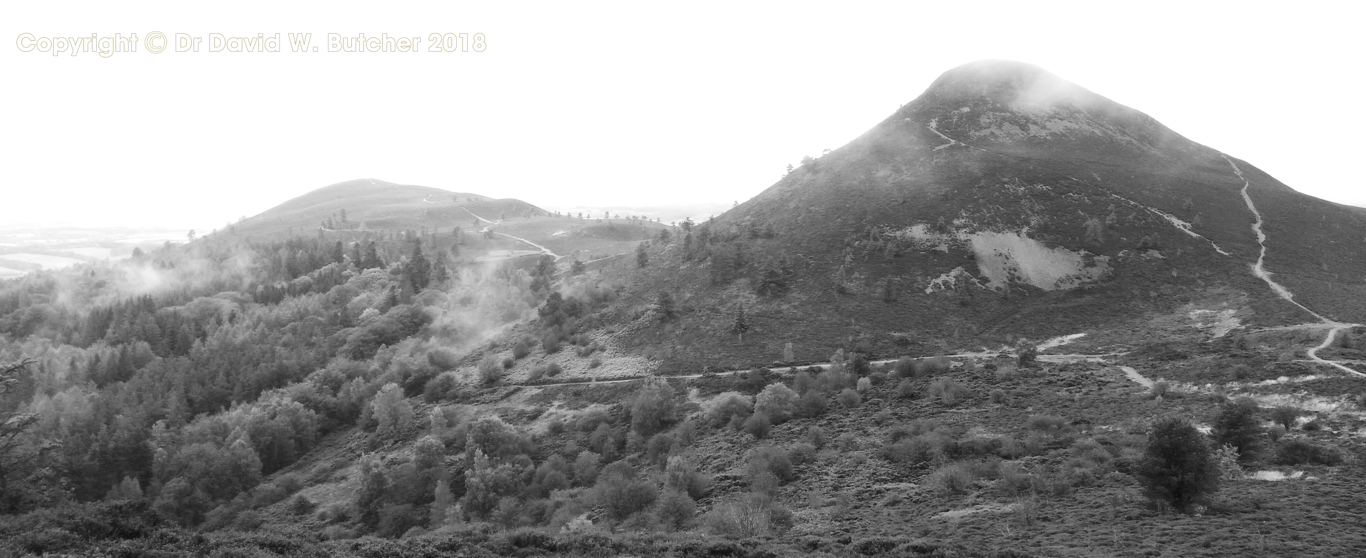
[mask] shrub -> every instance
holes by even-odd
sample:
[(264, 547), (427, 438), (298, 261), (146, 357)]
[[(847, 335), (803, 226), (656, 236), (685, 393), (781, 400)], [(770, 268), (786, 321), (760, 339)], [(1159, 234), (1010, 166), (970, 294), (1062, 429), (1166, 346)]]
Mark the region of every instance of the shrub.
[(813, 389), (805, 392), (799, 399), (795, 412), (796, 416), (803, 418), (815, 418), (825, 413), (828, 407), (826, 396), (818, 390)]
[(1159, 380), (1153, 383), (1147, 395), (1148, 398), (1155, 399), (1161, 399), (1166, 397), (1170, 391), (1170, 384), (1165, 380)]
[(1276, 463), (1282, 465), (1304, 465), (1308, 464), (1332, 466), (1341, 464), (1343, 459), (1340, 453), (1334, 449), (1316, 444), (1303, 438), (1293, 438), (1285, 441), (1278, 446), (1275, 458)]
[(883, 458), (895, 463), (904, 463), (914, 465), (937, 462), (946, 460), (952, 441), (940, 432), (930, 432), (906, 438), (902, 438), (883, 447), (881, 453)]
[(442, 374), (431, 380), (424, 386), (423, 395), (424, 402), (433, 403), (446, 400), (455, 399), (459, 394), (459, 385), (453, 374)]
[(754, 405), (750, 398), (737, 392), (725, 392), (702, 405), (702, 410), (705, 416), (715, 425), (719, 427), (729, 423), (735, 415), (743, 418), (751, 414)]
[(900, 357), (894, 365), (894, 371), (897, 376), (903, 378), (909, 378), (915, 375), (915, 371), (914, 360), (909, 357)]
[(1038, 350), (1037, 346), (1029, 346), (1019, 352), (1017, 359), (1017, 365), (1023, 368), (1026, 367), (1034, 366), (1036, 363), (1038, 355)]
[(960, 400), (968, 396), (969, 392), (966, 388), (949, 378), (940, 377), (934, 380), (930, 385), (927, 392), (931, 397), (939, 398), (944, 405), (949, 406), (955, 405)]
[(1229, 445), (1223, 445), (1213, 451), (1212, 459), (1213, 459), (1219, 472), (1219, 478), (1222, 480), (1238, 480), (1244, 478), (1244, 471), (1238, 463), (1239, 454), (1236, 449)]
[(378, 525), (376, 531), (379, 536), (390, 538), (398, 537), (412, 528), (421, 526), (420, 518), (412, 505), (406, 504), (386, 506), (380, 512)]
[(690, 459), (684, 456), (674, 456), (669, 458), (665, 471), (665, 484), (668, 488), (685, 493), (694, 499), (702, 498), (711, 490), (712, 478), (698, 472)]
[(1217, 445), (1232, 445), (1238, 452), (1242, 460), (1251, 459), (1260, 448), (1263, 431), (1257, 417), (1259, 411), (1257, 403), (1249, 398), (1241, 398), (1224, 405), (1214, 422), (1211, 435)]
[(804, 395), (818, 386), (814, 376), (806, 370), (802, 370), (795, 373), (793, 381), (793, 387), (798, 393)]
[(480, 382), (485, 385), (491, 385), (496, 383), (501, 380), (503, 372), (496, 359), (492, 355), (488, 355), (481, 360), (478, 366), (478, 371)]
[(552, 377), (556, 376), (562, 372), (562, 367), (557, 363), (552, 362), (547, 365), (545, 372), (547, 376)]
[(255, 508), (265, 507), (278, 502), (286, 498), (288, 494), (284, 489), (273, 483), (260, 485), (252, 491), (252, 507)]
[(643, 437), (648, 437), (662, 430), (676, 421), (674, 390), (665, 379), (657, 377), (648, 377), (630, 403), (631, 426), (633, 431)]
[(1290, 430), (1294, 428), (1296, 421), (1300, 415), (1300, 410), (1290, 407), (1283, 406), (1275, 408), (1270, 411), (1271, 420), (1282, 427), (1286, 430)]
[(659, 503), (658, 516), (661, 524), (669, 531), (677, 531), (686, 528), (692, 521), (696, 512), (696, 505), (693, 498), (682, 492), (675, 490), (670, 490), (664, 494)]
[(603, 506), (609, 517), (618, 521), (623, 520), (638, 512), (651, 506), (656, 501), (658, 494), (653, 484), (647, 481), (636, 478), (636, 472), (625, 466), (618, 467), (614, 464), (601, 475), (596, 484), (595, 491), (599, 503)]
[(869, 389), (873, 389), (873, 381), (867, 378), (859, 378), (858, 383), (854, 385), (854, 389), (858, 390), (859, 393), (867, 393)]
[(1052, 436), (1058, 436), (1062, 434), (1066, 431), (1068, 425), (1065, 419), (1056, 415), (1031, 415), (1027, 420), (1026, 427), (1030, 430), (1046, 434)]
[(595, 357), (590, 360), (588, 367), (591, 369), (599, 368), (602, 364), (601, 358)]
[(837, 400), (841, 405), (847, 408), (853, 408), (861, 405), (862, 399), (858, 392), (852, 389), (848, 389), (846, 388), (838, 395)]
[(651, 437), (646, 444), (646, 458), (651, 464), (658, 465), (663, 465), (674, 448), (676, 440), (670, 433), (660, 433)]
[(737, 499), (719, 504), (704, 517), (704, 522), (708, 531), (717, 535), (747, 538), (770, 536), (783, 529), (790, 522), (791, 514), (771, 499), (760, 495), (751, 494)]
[(809, 442), (798, 442), (788, 447), (788, 455), (794, 464), (799, 466), (813, 461), (817, 450), (816, 446)]
[(1274, 443), (1278, 442), (1288, 431), (1280, 425), (1273, 425), (1272, 427), (1268, 428), (1266, 432), (1270, 440)]
[(806, 430), (805, 439), (808, 441), (818, 449), (825, 447), (829, 439), (827, 431), (822, 427), (813, 425)]
[(781, 423), (791, 418), (799, 400), (799, 396), (785, 385), (780, 383), (775, 383), (767, 386), (754, 397), (754, 408), (757, 413), (765, 413), (772, 422)]
[(316, 504), (302, 494), (294, 496), (289, 505), (289, 511), (294, 515), (300, 516), (310, 514), (316, 508)]
[(1202, 435), (1190, 424), (1177, 418), (1167, 418), (1156, 423), (1149, 437), (1145, 455), (1137, 468), (1136, 475), (1150, 500), (1169, 504), (1182, 511), (1207, 494), (1218, 490), (1219, 472)]
[(459, 359), (459, 355), (450, 349), (442, 348), (437, 348), (427, 353), (427, 359), (430, 365), (440, 371), (447, 371), (455, 369), (458, 365)]
[(519, 360), (529, 355), (531, 351), (530, 345), (525, 339), (517, 341), (512, 350), (513, 357)]
[(514, 358), (510, 357), (506, 357), (502, 359), (501, 364), (503, 369), (510, 369), (514, 367), (516, 362)]
[(903, 380), (898, 384), (896, 392), (899, 397), (910, 399), (915, 398), (917, 394), (913, 382), (910, 380)]
[(402, 391), (396, 383), (388, 383), (375, 396), (371, 404), (371, 412), (378, 422), (376, 435), (381, 438), (389, 438), (397, 435), (400, 429), (408, 425), (412, 422), (414, 414), (412, 407), (404, 398)]
[(990, 403), (998, 405), (1004, 405), (1008, 403), (1008, 398), (1005, 392), (999, 389), (995, 389), (990, 392)]
[(561, 345), (558, 333), (552, 332), (547, 334), (542, 340), (542, 346), (544, 351), (548, 354), (552, 354), (556, 353), (561, 349)]
[(944, 495), (961, 494), (967, 493), (971, 488), (974, 478), (972, 471), (962, 463), (955, 463), (939, 468), (928, 476), (928, 484), (937, 492)]
[(591, 432), (595, 430), (602, 424), (611, 424), (611, 417), (606, 410), (599, 407), (585, 411), (581, 414), (576, 421), (575, 425), (576, 429), (582, 432)]
[(771, 429), (771, 424), (767, 414), (763, 412), (754, 412), (749, 418), (744, 421), (743, 428), (745, 432), (753, 436), (757, 439), (761, 439), (767, 436)]
[(599, 470), (599, 464), (601, 460), (600, 455), (591, 451), (581, 451), (575, 459), (572, 468), (575, 483), (581, 486), (589, 486), (596, 482)]
[(751, 451), (748, 462), (748, 470), (751, 477), (760, 472), (766, 471), (772, 474), (781, 482), (786, 483), (796, 478), (795, 470), (787, 451), (773, 446), (763, 446)]

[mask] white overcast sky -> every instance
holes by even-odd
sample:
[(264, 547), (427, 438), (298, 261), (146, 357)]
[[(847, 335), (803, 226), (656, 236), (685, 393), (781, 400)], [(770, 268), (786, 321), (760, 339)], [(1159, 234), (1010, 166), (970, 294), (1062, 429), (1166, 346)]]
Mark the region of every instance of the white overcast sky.
[[(0, 68), (3, 72), (0, 223), (51, 222), (214, 228), (324, 185), (364, 177), (526, 200), (550, 208), (745, 200), (777, 181), (787, 163), (849, 141), (922, 92), (943, 71), (974, 59), (997, 58), (1027, 61), (1148, 114), (1190, 138), (1255, 164), (1299, 191), (1334, 201), (1366, 206), (1366, 183), (1357, 172), (1366, 114), (1361, 108), (1364, 17), (1354, 2), (1130, 2), (827, 2), (570, 2), (311, 3), (274, 1), (221, 3), (5, 2), (0, 8)], [(155, 32), (204, 36), (311, 33), (319, 53), (274, 53), (146, 52), (72, 56), (19, 51), (17, 37)], [(425, 52), (358, 54), (325, 52), (327, 33), (420, 36)], [(485, 33), (488, 47), (483, 53), (425, 53), (430, 33)]]

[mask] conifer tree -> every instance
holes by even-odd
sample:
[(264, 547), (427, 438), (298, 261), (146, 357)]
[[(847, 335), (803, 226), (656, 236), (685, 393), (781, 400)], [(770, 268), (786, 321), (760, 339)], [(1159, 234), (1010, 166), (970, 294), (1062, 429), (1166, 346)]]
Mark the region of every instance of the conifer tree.
[(432, 266), (423, 253), (421, 246), (421, 239), (413, 239), (413, 249), (408, 264), (408, 278), (415, 292), (420, 292), (427, 287), (431, 279)]
[(731, 327), (731, 331), (736, 334), (741, 342), (743, 342), (743, 334), (750, 329), (747, 320), (743, 305), (738, 305), (736, 313)]
[(649, 261), (648, 254), (646, 250), (645, 243), (638, 244), (636, 251), (636, 261), (639, 269), (647, 266)]

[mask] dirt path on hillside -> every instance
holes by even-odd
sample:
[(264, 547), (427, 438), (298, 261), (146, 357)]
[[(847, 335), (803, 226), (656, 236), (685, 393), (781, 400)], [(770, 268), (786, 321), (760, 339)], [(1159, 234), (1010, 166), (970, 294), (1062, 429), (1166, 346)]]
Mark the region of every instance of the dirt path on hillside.
[(475, 214), (464, 206), (457, 206), (475, 218), (486, 223), (491, 224), (489, 225), (498, 224), (493, 221), (486, 219)]
[(1324, 359), (1318, 356), (1318, 352), (1332, 345), (1339, 332), (1359, 326), (1361, 324), (1347, 324), (1328, 319), (1294, 300), (1294, 295), (1285, 287), (1274, 281), (1264, 265), (1267, 249), (1265, 242), (1267, 237), (1263, 230), (1263, 217), (1257, 209), (1249, 193), (1250, 183), (1242, 173), (1239, 167), (1226, 155), (1221, 154), (1230, 165), (1237, 176), (1245, 184), (1240, 192), (1248, 208), (1255, 218), (1252, 228), (1258, 240), (1260, 251), (1258, 259), (1252, 269), (1254, 275), (1268, 284), (1277, 295), (1315, 317), (1330, 330), (1321, 344), (1306, 352), (1312, 361), (1334, 367), (1355, 376), (1366, 376), (1366, 375), (1337, 362)]
[(544, 254), (551, 256), (557, 260), (562, 257), (545, 247), (525, 239), (496, 231), (493, 231), (493, 233), (525, 243), (538, 249)]
[[(514, 384), (532, 387), (544, 387), (570, 385), (593, 385), (623, 383), (642, 380), (649, 376), (639, 376), (627, 378), (592, 378), (544, 383), (526, 383)], [(1104, 362), (1107, 357), (1119, 356), (1126, 353), (1106, 353), (1102, 354), (1078, 354), (1038, 355), (1038, 361), (1056, 363), (1077, 362), (1081, 361), (1092, 362)], [(660, 376), (667, 379), (695, 379), (710, 375), (715, 376), (723, 376), (746, 372), (752, 368), (744, 368), (692, 374)], [(831, 362), (804, 364), (769, 368), (772, 374), (782, 375), (793, 370), (806, 370), (812, 368), (828, 370), (832, 363)], [(963, 353), (920, 358), (974, 359), (987, 359), (1002, 356), (1002, 352), (977, 352), (975, 353)], [(897, 362), (901, 357), (870, 361), (869, 366), (883, 366)], [(1009, 358), (1014, 359), (1017, 355), (1010, 354)]]
[[(525, 239), (497, 231), (493, 231), (493, 233), (499, 235), (530, 245), (545, 254), (551, 256), (557, 260), (563, 257), (556, 254), (549, 249), (543, 246)], [(485, 227), (477, 232), (483, 233), (487, 232), (494, 226), (503, 222), (502, 220), (492, 221), (479, 216), (463, 206), (457, 206), (459, 207), (475, 218), (490, 225)]]

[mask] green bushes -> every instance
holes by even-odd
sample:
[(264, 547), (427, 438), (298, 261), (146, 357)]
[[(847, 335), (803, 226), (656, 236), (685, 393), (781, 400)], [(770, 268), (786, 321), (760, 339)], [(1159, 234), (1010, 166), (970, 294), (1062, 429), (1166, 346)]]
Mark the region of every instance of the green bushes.
[(967, 388), (948, 378), (941, 377), (935, 379), (928, 388), (927, 392), (931, 397), (939, 399), (945, 406), (952, 406), (956, 404), (961, 400), (969, 396), (969, 392)]
[(756, 414), (763, 413), (772, 421), (776, 423), (781, 423), (791, 418), (798, 404), (799, 396), (785, 385), (780, 383), (775, 383), (767, 386), (759, 393), (755, 397), (754, 407)]
[(853, 408), (862, 404), (862, 398), (858, 392), (852, 389), (843, 389), (837, 397), (837, 401), (843, 406), (847, 408)]
[(753, 403), (749, 397), (736, 392), (725, 392), (702, 405), (704, 415), (713, 425), (718, 427), (730, 424), (734, 417), (738, 417), (742, 420), (750, 415), (753, 409)]
[(687, 494), (676, 490), (670, 490), (665, 493), (658, 503), (658, 518), (662, 526), (669, 531), (676, 531), (684, 529), (692, 522), (696, 512), (696, 505), (694, 499)]
[(1262, 446), (1261, 439), (1264, 433), (1258, 419), (1259, 409), (1257, 403), (1249, 398), (1241, 398), (1224, 405), (1213, 423), (1211, 435), (1216, 444), (1234, 446), (1243, 461), (1252, 459)]
[(1283, 406), (1275, 408), (1270, 411), (1270, 417), (1273, 422), (1288, 431), (1293, 429), (1298, 418), (1301, 414), (1299, 410), (1292, 407), (1287, 407)]
[(517, 341), (512, 350), (513, 358), (519, 360), (529, 355), (531, 351), (530, 344), (525, 339)]
[(694, 499), (699, 499), (707, 495), (711, 488), (712, 480), (711, 478), (698, 472), (690, 459), (684, 456), (674, 456), (669, 458), (665, 470), (665, 486), (670, 489), (681, 492)]
[(801, 395), (794, 412), (795, 416), (802, 418), (815, 418), (825, 413), (828, 407), (827, 399), (825, 395), (817, 390), (812, 389)]
[(1294, 438), (1283, 441), (1278, 445), (1275, 456), (1275, 462), (1280, 465), (1319, 465), (1332, 466), (1341, 464), (1343, 460), (1342, 454), (1335, 449), (1316, 444), (1309, 440), (1302, 438)]
[(658, 497), (658, 493), (653, 483), (638, 478), (637, 472), (619, 461), (607, 467), (599, 477), (595, 487), (595, 496), (610, 518), (619, 521), (624, 520), (632, 515), (653, 505)]
[(759, 494), (749, 494), (730, 501), (720, 503), (704, 517), (704, 523), (707, 530), (716, 535), (747, 538), (770, 536), (786, 530), (791, 527), (792, 521), (791, 513), (769, 497)]
[(907, 399), (914, 399), (918, 394), (912, 381), (908, 379), (900, 382), (896, 388), (896, 392), (899, 397)]
[(648, 437), (673, 424), (676, 420), (676, 415), (673, 389), (666, 380), (658, 377), (649, 377), (643, 384), (629, 405), (632, 430), (642, 437)]
[(495, 357), (491, 355), (486, 355), (480, 362), (478, 366), (478, 373), (480, 382), (484, 385), (494, 385), (502, 379), (503, 371)]
[(929, 486), (938, 493), (946, 495), (963, 494), (969, 492), (974, 481), (974, 475), (967, 465), (960, 463), (953, 463), (940, 468), (930, 474), (927, 480)]
[(371, 404), (371, 414), (377, 420), (376, 436), (382, 439), (392, 438), (398, 435), (400, 430), (410, 425), (413, 419), (413, 410), (410, 404), (406, 401), (400, 388), (395, 383), (388, 383), (376, 395)]
[(1136, 475), (1150, 500), (1171, 505), (1177, 509), (1184, 510), (1207, 494), (1217, 490), (1219, 473), (1203, 436), (1192, 425), (1179, 419), (1169, 418), (1155, 424), (1149, 436), (1146, 452), (1136, 471)]
[(766, 413), (762, 412), (754, 412), (743, 424), (743, 430), (757, 439), (761, 439), (768, 436), (771, 429), (771, 423)]
[(787, 451), (773, 446), (763, 446), (753, 450), (749, 456), (747, 470), (751, 478), (760, 473), (764, 472), (771, 473), (780, 483), (786, 483), (796, 479), (795, 469)]
[(924, 359), (912, 359), (908, 357), (901, 357), (894, 366), (894, 371), (900, 378), (916, 378), (937, 376), (948, 372), (952, 366), (951, 360), (944, 357), (935, 357)]
[(459, 384), (453, 374), (441, 374), (426, 383), (423, 390), (423, 400), (429, 403), (458, 399), (460, 393)]

